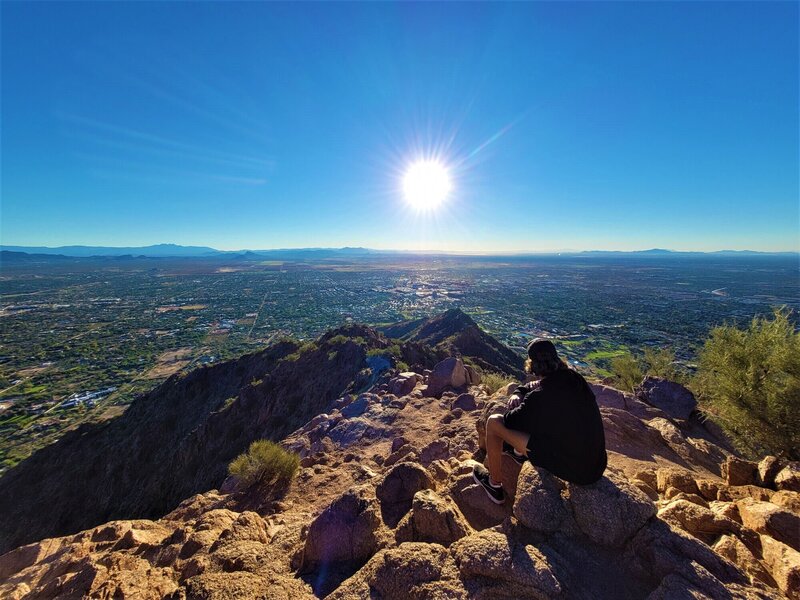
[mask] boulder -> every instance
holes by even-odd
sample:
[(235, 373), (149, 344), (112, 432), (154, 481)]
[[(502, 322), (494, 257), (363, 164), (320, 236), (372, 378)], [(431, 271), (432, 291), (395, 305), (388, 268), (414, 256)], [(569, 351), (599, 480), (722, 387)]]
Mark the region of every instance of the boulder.
[(717, 500), (719, 491), (724, 486), (721, 482), (709, 479), (699, 479), (695, 481), (700, 495), (705, 499), (710, 501)]
[(450, 441), (447, 439), (441, 439), (430, 442), (429, 444), (422, 448), (419, 454), (419, 462), (426, 467), (436, 460), (443, 460), (449, 458), (450, 448)]
[(697, 406), (696, 400), (691, 392), (680, 384), (658, 377), (649, 376), (644, 378), (637, 391), (637, 398), (649, 404), (658, 408), (671, 418), (676, 419), (686, 420)]
[(385, 544), (378, 502), (372, 494), (370, 485), (349, 490), (333, 501), (309, 526), (303, 553), (301, 571), (306, 572), (328, 568), (338, 563), (363, 564)]
[(465, 365), (465, 370), (467, 382), (468, 385), (480, 385), (482, 378), (480, 372), (476, 369), (470, 365)]
[(463, 393), (458, 396), (451, 404), (451, 409), (459, 408), (466, 411), (471, 411), (476, 409), (477, 407), (474, 395), (469, 393)]
[(453, 502), (443, 498), (430, 489), (418, 491), (414, 496), (411, 509), (403, 518), (397, 527), (396, 536), (398, 543), (411, 541), (435, 543), (447, 546), (468, 534), (471, 530), (465, 519)]
[(619, 547), (644, 526), (656, 511), (655, 505), (645, 494), (616, 473), (609, 471), (597, 483), (583, 486), (568, 483), (569, 503), (576, 522), (581, 531), (594, 542), (604, 546)]
[(405, 396), (411, 393), (415, 388), (417, 383), (422, 380), (422, 376), (413, 372), (403, 372), (389, 382), (389, 392), (398, 397)]
[(462, 579), (482, 584), (488, 588), (484, 594), (476, 594), (476, 597), (498, 597), (490, 590), (503, 591), (503, 598), (553, 598), (561, 594), (562, 588), (552, 571), (547, 558), (534, 546), (516, 542), (502, 533), (490, 530), (485, 530), (461, 539), (451, 546), (451, 553), (460, 572)]
[(369, 406), (370, 400), (370, 395), (366, 394), (362, 394), (356, 399), (341, 409), (341, 415), (345, 418), (350, 418), (359, 416), (366, 412)]
[(755, 485), (758, 473), (758, 464), (751, 461), (747, 461), (733, 456), (728, 456), (726, 462), (722, 464), (722, 477), (728, 486), (732, 486)]
[(800, 493), (786, 490), (782, 490), (772, 494), (770, 500), (774, 504), (797, 514), (800, 514)]
[(744, 526), (760, 534), (765, 534), (792, 547), (800, 552), (800, 516), (782, 508), (770, 502), (762, 502), (749, 499), (737, 501), (737, 507)]
[(779, 589), (791, 600), (800, 600), (800, 553), (789, 546), (762, 534), (761, 538), (762, 554), (762, 561), (778, 585)]
[(752, 583), (761, 582), (771, 587), (775, 587), (776, 583), (773, 578), (743, 542), (736, 537), (731, 535), (723, 535), (713, 546), (714, 551), (721, 556), (728, 559), (745, 573)]
[(328, 596), (326, 600), (343, 600), (380, 598), (386, 600), (408, 600), (412, 598), (467, 600), (469, 595), (458, 577), (458, 572), (454, 560), (443, 546), (434, 544), (407, 542), (400, 545), (396, 548), (384, 550), (375, 555), (368, 563)]
[(797, 492), (800, 492), (800, 462), (794, 461), (788, 464), (782, 469), (778, 473), (775, 478), (775, 485), (778, 490), (785, 490)]
[(532, 530), (547, 533), (557, 531), (567, 514), (568, 510), (561, 496), (561, 491), (564, 487), (563, 482), (544, 469), (539, 468), (527, 461), (522, 467), (517, 482), (517, 488), (513, 508), (514, 516), (525, 526)]
[(417, 463), (403, 462), (392, 467), (385, 475), (375, 489), (376, 495), (380, 503), (381, 513), (386, 524), (390, 527), (395, 527), (406, 513), (411, 509), (414, 496), (419, 491), (425, 489), (433, 489), (435, 485), (428, 471)]
[(667, 522), (689, 533), (705, 542), (710, 543), (722, 534), (730, 534), (739, 531), (740, 527), (738, 523), (711, 510), (683, 499), (678, 499), (671, 502), (658, 511), (658, 517)]
[(685, 470), (672, 468), (659, 468), (656, 472), (657, 490), (663, 493), (670, 487), (689, 494), (698, 494), (699, 490), (696, 481), (690, 472)]
[(775, 485), (775, 479), (778, 473), (785, 467), (786, 463), (777, 457), (769, 455), (761, 460), (758, 464), (758, 485), (765, 487), (774, 489)]
[(440, 397), (446, 388), (459, 388), (467, 384), (467, 380), (464, 365), (460, 358), (450, 357), (436, 364), (428, 379), (428, 384), (424, 394), (427, 396)]

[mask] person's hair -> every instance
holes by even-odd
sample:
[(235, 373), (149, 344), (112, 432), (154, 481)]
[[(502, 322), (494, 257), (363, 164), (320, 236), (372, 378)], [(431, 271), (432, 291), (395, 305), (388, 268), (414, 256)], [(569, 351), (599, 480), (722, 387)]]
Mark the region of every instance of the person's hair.
[(553, 360), (535, 361), (529, 358), (525, 362), (524, 368), (526, 373), (532, 374), (539, 377), (544, 377), (552, 374), (559, 370), (569, 368), (567, 364), (560, 358)]

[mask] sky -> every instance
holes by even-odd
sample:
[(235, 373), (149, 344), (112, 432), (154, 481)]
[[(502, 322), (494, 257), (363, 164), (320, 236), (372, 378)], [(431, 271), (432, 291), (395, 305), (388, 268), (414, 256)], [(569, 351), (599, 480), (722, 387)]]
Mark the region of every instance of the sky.
[[(374, 248), (492, 252), (667, 248), (678, 250), (748, 249), (774, 251), (800, 251), (798, 3), (741, 2), (609, 3), (132, 3), (1, 2), (2, 40), (0, 231), (2, 245), (77, 245), (131, 246), (172, 243), (230, 249), (362, 246)], [(438, 209), (419, 211), (403, 194), (403, 174), (419, 160), (438, 161), (451, 176), (451, 191)]]

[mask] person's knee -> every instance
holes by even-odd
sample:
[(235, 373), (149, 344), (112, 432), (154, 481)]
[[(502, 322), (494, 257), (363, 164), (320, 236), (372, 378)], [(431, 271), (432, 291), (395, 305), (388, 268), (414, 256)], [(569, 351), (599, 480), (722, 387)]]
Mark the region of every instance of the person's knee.
[(504, 420), (503, 415), (499, 414), (495, 414), (488, 417), (487, 422), (487, 431), (495, 432), (499, 429), (504, 426)]

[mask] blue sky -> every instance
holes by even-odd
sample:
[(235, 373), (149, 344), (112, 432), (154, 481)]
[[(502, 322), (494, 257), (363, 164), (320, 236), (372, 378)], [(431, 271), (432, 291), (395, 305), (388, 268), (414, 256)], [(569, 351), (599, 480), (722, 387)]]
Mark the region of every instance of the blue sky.
[[(144, 245), (163, 242), (213, 246), (221, 249), (329, 246), (487, 251), (643, 248), (800, 250), (800, 202), (798, 198), (798, 3), (531, 3), (493, 4), (59, 3), (2, 3), (2, 243), (9, 245)], [(454, 189), (440, 209), (419, 215), (402, 198), (402, 173), (420, 157), (435, 157), (449, 167)]]

